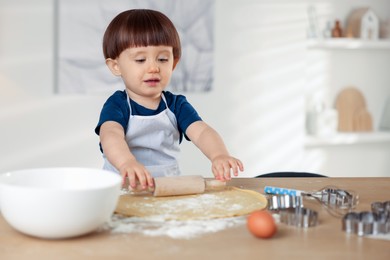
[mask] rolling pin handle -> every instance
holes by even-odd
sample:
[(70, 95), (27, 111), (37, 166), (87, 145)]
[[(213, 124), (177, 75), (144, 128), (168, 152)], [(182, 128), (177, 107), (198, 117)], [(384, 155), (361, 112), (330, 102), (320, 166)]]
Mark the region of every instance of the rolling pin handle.
[(222, 190), (226, 188), (226, 182), (214, 179), (212, 180), (205, 180), (205, 184), (206, 190), (215, 191)]

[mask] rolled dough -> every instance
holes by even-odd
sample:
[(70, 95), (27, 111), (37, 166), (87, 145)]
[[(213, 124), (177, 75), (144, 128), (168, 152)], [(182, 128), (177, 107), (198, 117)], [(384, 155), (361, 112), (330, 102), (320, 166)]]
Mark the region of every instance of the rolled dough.
[(181, 196), (159, 197), (155, 197), (151, 194), (125, 194), (120, 196), (116, 209), (116, 213), (127, 216), (154, 218), (169, 220), (195, 220), (231, 217), (245, 215), (257, 210), (264, 209), (267, 205), (267, 198), (260, 193), (250, 190), (239, 189), (234, 187), (228, 187), (221, 191), (208, 191), (202, 194)]

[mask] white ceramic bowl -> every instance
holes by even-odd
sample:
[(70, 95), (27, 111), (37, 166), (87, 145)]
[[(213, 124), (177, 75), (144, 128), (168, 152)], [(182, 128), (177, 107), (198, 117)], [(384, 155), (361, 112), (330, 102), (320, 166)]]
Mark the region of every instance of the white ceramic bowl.
[(121, 178), (118, 174), (99, 169), (77, 168), (45, 168), (18, 171), (0, 174), (0, 210), (7, 222), (15, 229), (26, 234), (42, 238), (57, 239), (82, 235), (94, 231), (110, 218), (115, 208), (120, 194)]

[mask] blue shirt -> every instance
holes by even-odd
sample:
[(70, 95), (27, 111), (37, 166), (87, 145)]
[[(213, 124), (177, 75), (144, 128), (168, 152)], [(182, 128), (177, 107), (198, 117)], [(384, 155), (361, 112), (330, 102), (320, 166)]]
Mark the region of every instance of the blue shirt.
[[(99, 135), (101, 125), (107, 121), (114, 121), (122, 125), (125, 134), (127, 131), (130, 114), (130, 110), (126, 99), (127, 97), (125, 90), (121, 91), (117, 91), (109, 97), (103, 106), (100, 116), (98, 124), (95, 129), (95, 133)], [(189, 140), (187, 136), (185, 136), (185, 132), (188, 126), (194, 122), (202, 120), (201, 118), (193, 107), (187, 100), (185, 96), (181, 95), (176, 95), (168, 91), (163, 91), (168, 107), (174, 114), (176, 118), (180, 135), (180, 142), (182, 141), (183, 135)], [(166, 109), (165, 102), (161, 99), (159, 106), (156, 110), (149, 109), (141, 105), (130, 99), (130, 103), (133, 115), (138, 115), (147, 116), (156, 115)]]

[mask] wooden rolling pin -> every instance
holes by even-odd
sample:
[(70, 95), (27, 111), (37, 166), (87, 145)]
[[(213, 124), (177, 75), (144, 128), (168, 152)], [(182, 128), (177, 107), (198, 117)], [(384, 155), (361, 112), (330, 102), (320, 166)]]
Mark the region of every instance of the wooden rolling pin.
[(226, 186), (226, 182), (221, 181), (217, 180), (204, 180), (203, 176), (195, 175), (188, 176), (182, 176), (162, 177), (158, 177), (154, 178), (154, 187), (143, 190), (139, 184), (134, 188), (129, 187), (129, 191), (135, 194), (145, 192), (153, 192), (153, 196), (157, 197), (168, 196), (188, 195), (204, 193), (207, 190), (223, 190)]

